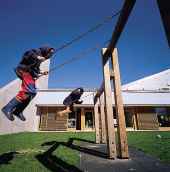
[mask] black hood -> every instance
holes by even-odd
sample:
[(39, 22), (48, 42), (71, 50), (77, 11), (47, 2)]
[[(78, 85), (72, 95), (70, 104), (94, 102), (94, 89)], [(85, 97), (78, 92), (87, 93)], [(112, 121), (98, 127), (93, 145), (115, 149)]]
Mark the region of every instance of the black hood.
[(78, 88), (73, 91), (74, 94), (78, 94), (79, 95), (80, 94), (81, 96), (84, 92), (84, 89), (81, 87)]
[(51, 49), (55, 49), (54, 48), (46, 46), (42, 47), (39, 48), (41, 52), (41, 55), (46, 58), (50, 58), (53, 54), (54, 53), (50, 53)]

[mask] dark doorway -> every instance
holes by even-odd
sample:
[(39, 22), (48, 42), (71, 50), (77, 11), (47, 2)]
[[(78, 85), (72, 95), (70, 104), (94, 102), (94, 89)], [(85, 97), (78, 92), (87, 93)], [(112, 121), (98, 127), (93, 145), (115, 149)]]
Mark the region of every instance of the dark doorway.
[(79, 108), (77, 108), (76, 113), (76, 130), (81, 130), (81, 109)]

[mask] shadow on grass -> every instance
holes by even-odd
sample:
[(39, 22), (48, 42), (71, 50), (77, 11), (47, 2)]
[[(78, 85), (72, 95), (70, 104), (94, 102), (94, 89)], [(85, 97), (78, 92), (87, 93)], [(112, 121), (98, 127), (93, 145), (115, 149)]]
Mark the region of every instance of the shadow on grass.
[(47, 142), (44, 143), (40, 146), (50, 146), (50, 147), (47, 151), (42, 154), (38, 154), (36, 157), (45, 167), (54, 172), (58, 171), (57, 170), (61, 172), (67, 172), (65, 171), (72, 172), (82, 172), (81, 170), (76, 167), (72, 165), (70, 165), (57, 157), (51, 154), (61, 145), (67, 147), (71, 149), (75, 150), (92, 155), (104, 158), (107, 158), (107, 155), (101, 152), (91, 149), (86, 148), (78, 145), (73, 144), (74, 139), (75, 140), (87, 142), (91, 143), (95, 143), (94, 142), (82, 139), (75, 138), (71, 138), (67, 141), (69, 142), (59, 142), (55, 141)]
[(91, 149), (77, 145), (73, 144), (73, 141), (76, 140), (87, 142), (91, 143), (95, 143), (94, 142), (88, 141), (83, 139), (71, 138), (67, 141), (69, 142), (59, 142), (55, 141), (47, 142), (43, 143), (42, 146), (52, 146), (46, 153), (48, 152), (50, 154), (57, 149), (58, 146), (61, 145), (65, 146), (74, 150), (75, 150), (85, 153), (96, 156), (103, 158), (108, 158), (107, 154), (104, 153), (93, 149)]
[(51, 146), (47, 151), (42, 154), (38, 154), (36, 157), (39, 161), (40, 162), (48, 169), (54, 172), (58, 171), (61, 172), (82, 172), (81, 170), (76, 167), (65, 162), (56, 156), (51, 154), (61, 145), (63, 145), (62, 142), (58, 142), (54, 141), (51, 142), (47, 142), (42, 144), (42, 146)]
[(47, 168), (51, 171), (54, 172), (58, 171), (61, 172), (82, 172), (81, 170), (74, 166), (67, 163), (53, 155), (40, 154), (35, 157), (40, 161), (38, 162), (40, 162)]
[(16, 152), (7, 152), (9, 153), (5, 153), (1, 155), (0, 156), (0, 165), (7, 164), (5, 165), (10, 164), (10, 160), (11, 162), (14, 158), (16, 154), (19, 154)]

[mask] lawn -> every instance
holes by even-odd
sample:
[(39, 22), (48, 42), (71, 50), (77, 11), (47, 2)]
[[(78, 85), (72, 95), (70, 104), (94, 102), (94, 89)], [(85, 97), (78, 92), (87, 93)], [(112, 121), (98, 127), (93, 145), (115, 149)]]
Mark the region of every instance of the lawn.
[[(83, 139), (91, 141), (95, 141), (95, 133), (84, 132), (78, 133), (53, 133), (23, 133), (7, 135), (0, 135), (0, 172), (36, 172), (63, 171), (59, 167), (63, 167), (67, 169), (75, 169), (75, 171), (78, 171), (79, 163), (80, 158), (79, 153), (76, 149), (70, 149), (70, 144), (79, 145), (79, 140)], [(128, 139), (129, 145), (134, 147), (147, 153), (161, 159), (162, 161), (170, 163), (170, 132), (128, 132)]]
[(161, 132), (157, 131), (151, 132), (146, 131), (148, 132), (128, 132), (128, 143), (129, 145), (134, 147), (138, 149), (139, 150), (141, 150), (146, 153), (158, 158), (162, 161), (168, 163), (170, 163), (170, 132)]
[[(75, 171), (78, 171), (77, 167), (75, 167), (79, 165), (79, 152), (75, 150), (68, 148), (69, 144), (68, 142), (70, 138), (93, 140), (95, 139), (94, 133), (85, 133), (80, 133), (23, 133), (7, 135), (0, 136), (0, 172), (37, 172), (62, 171), (62, 169), (58, 168), (58, 165), (65, 167), (67, 169), (75, 169)], [(47, 155), (51, 154), (50, 158), (46, 159)], [(74, 144), (79, 141), (74, 140)]]

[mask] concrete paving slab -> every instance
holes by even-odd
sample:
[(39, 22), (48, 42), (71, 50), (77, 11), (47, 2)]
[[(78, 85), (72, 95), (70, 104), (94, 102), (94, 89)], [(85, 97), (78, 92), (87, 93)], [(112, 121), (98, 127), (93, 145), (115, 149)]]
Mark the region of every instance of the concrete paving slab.
[[(110, 160), (101, 156), (96, 155), (96, 156), (89, 153), (81, 153), (81, 159), (80, 166), (82, 171), (85, 172), (170, 172), (170, 164), (164, 164), (160, 162), (161, 161), (149, 155), (144, 154), (142, 151), (139, 151), (134, 148), (129, 148), (130, 155), (130, 159), (125, 159), (121, 160), (121, 159)], [(94, 150), (99, 151), (105, 155), (106, 155), (106, 145), (102, 145), (82, 143), (82, 145), (80, 146), (90, 149)]]

